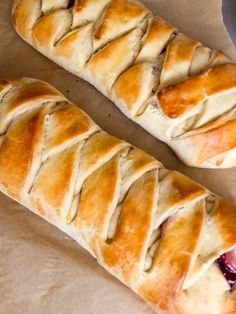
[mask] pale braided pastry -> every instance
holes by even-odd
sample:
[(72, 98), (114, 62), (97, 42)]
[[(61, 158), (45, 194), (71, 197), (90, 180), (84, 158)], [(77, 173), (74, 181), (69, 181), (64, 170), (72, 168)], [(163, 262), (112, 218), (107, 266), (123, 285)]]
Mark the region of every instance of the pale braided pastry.
[(199, 167), (218, 168), (232, 167), (236, 165), (236, 109), (236, 67), (226, 55), (221, 52), (212, 50), (204, 46), (199, 42), (179, 32), (176, 28), (159, 17), (154, 17), (150, 11), (136, 0), (16, 0), (13, 9), (13, 21), (16, 29), (20, 36), (46, 56), (76, 75), (88, 81), (113, 101), (124, 114), (142, 126), (153, 135), (167, 143), (186, 164)]
[(27, 207), (64, 231), (90, 252), (105, 268), (148, 302), (157, 313), (180, 314), (232, 314), (236, 312), (235, 266), (236, 262), (236, 208), (229, 203), (178, 172), (165, 169), (157, 160), (135, 147), (104, 132), (81, 110), (69, 101), (54, 88), (45, 82), (34, 79), (24, 78), (15, 80), (0, 80), (0, 191)]

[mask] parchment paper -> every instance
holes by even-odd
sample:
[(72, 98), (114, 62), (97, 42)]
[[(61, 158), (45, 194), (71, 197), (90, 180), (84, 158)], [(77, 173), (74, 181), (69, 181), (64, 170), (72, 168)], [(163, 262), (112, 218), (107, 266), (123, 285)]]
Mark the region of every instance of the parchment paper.
[[(9, 314), (13, 313), (36, 314), (41, 313), (78, 314), (149, 314), (154, 313), (143, 301), (104, 270), (82, 249), (73, 241), (58, 230), (13, 201), (0, 194), (0, 313)], [(155, 139), (141, 128), (129, 120), (107, 99), (87, 83), (72, 75), (38, 53), (19, 38), (14, 31), (10, 21), (11, 1), (0, 0), (0, 77), (30, 76), (46, 80), (65, 93), (67, 97), (79, 105), (94, 118), (97, 123), (107, 131), (126, 140), (150, 153), (164, 163), (167, 167), (181, 171), (203, 184), (212, 190), (236, 203), (236, 169), (218, 171), (214, 170), (203, 170), (187, 167), (180, 163), (167, 146)], [(155, 13), (161, 15), (178, 26), (180, 30), (196, 38), (211, 47), (223, 50), (233, 58), (236, 57), (234, 48), (224, 25), (221, 12), (221, 0), (143, 0)]]

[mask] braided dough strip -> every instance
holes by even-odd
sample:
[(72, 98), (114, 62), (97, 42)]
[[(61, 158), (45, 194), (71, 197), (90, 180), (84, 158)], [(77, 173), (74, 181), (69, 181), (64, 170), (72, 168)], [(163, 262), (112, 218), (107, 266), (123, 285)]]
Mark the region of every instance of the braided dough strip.
[(236, 163), (236, 138), (231, 128), (235, 129), (236, 114), (235, 110), (236, 100), (236, 67), (227, 56), (221, 52), (212, 50), (204, 46), (199, 42), (181, 33), (173, 26), (165, 21), (160, 17), (156, 17), (138, 1), (133, 0), (16, 0), (13, 9), (13, 23), (19, 35), (43, 54), (74, 74), (88, 81), (113, 101), (124, 114), (142, 126), (154, 136), (167, 143), (186, 164), (199, 167), (218, 168), (234, 167)]
[(128, 286), (150, 304), (157, 313), (206, 314), (234, 314), (236, 309), (236, 291), (231, 289), (215, 261), (224, 253), (236, 249), (236, 211), (234, 206), (178, 172), (167, 170), (157, 160), (135, 147), (106, 133), (95, 124), (88, 115), (71, 103), (54, 88), (45, 82), (34, 79), (23, 78), (16, 80), (0, 80), (0, 191), (27, 207), (65, 232), (91, 253), (102, 266)]

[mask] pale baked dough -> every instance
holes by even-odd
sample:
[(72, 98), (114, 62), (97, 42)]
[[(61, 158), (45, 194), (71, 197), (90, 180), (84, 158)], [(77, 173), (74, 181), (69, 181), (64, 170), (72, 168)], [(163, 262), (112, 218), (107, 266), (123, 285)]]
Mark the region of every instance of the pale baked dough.
[(232, 290), (215, 261), (224, 253), (236, 248), (236, 208), (229, 203), (178, 172), (165, 169), (157, 160), (135, 147), (106, 133), (97, 126), (87, 114), (70, 102), (54, 88), (45, 82), (34, 79), (23, 78), (16, 80), (0, 80), (0, 191), (27, 207), (64, 231), (91, 253), (99, 263), (149, 303), (157, 313), (174, 314), (234, 314), (236, 310), (236, 290)]
[(159, 17), (155, 16), (138, 1), (134, 0), (16, 0), (13, 9), (13, 23), (20, 36), (46, 56), (76, 75), (88, 81), (113, 101), (124, 114), (143, 127), (153, 135), (168, 144), (176, 153), (182, 161), (191, 166), (214, 168), (224, 168), (236, 166), (236, 138), (235, 134), (236, 126), (236, 66), (224, 53), (206, 48), (199, 42), (179, 32), (176, 28)]

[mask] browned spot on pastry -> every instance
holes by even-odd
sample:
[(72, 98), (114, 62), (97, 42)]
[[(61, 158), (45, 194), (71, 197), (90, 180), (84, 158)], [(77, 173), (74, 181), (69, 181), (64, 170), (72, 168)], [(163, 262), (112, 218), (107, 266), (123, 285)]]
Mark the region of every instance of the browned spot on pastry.
[(131, 1), (123, 0), (114, 0), (108, 8), (105, 14), (103, 22), (97, 30), (94, 36), (96, 39), (100, 39), (109, 32), (109, 28), (111, 24), (121, 24), (125, 25), (127, 23), (131, 20), (136, 18), (141, 17), (144, 12), (148, 12), (147, 9), (139, 5), (138, 5)]
[(223, 92), (233, 92), (236, 88), (236, 64), (224, 64), (215, 67), (204, 73), (194, 77), (185, 80), (173, 86), (166, 88), (159, 92), (157, 96), (160, 103), (162, 109), (167, 116), (172, 119), (177, 118), (181, 116), (194, 107), (198, 105), (202, 102), (209, 97), (214, 96)]
[(153, 86), (155, 81), (154, 76), (152, 73), (153, 68), (151, 63), (144, 63), (146, 62), (137, 64), (130, 68), (119, 77), (115, 84), (113, 88), (115, 95), (115, 97), (121, 100), (130, 112), (137, 113), (137, 112), (146, 100), (151, 95)]
[[(80, 28), (73, 31), (68, 34), (61, 40), (57, 44), (55, 48), (55, 55), (63, 56), (64, 57), (70, 59), (68, 58), (73, 58), (73, 56), (77, 55), (78, 57), (78, 51), (77, 53), (76, 47), (78, 47), (80, 42), (79, 40), (81, 39), (81, 35), (83, 32), (83, 28)], [(80, 62), (77, 62), (77, 67), (79, 63)]]
[(171, 66), (175, 63), (176, 63), (192, 59), (192, 56), (196, 48), (199, 44), (196, 40), (192, 39), (185, 35), (181, 33), (176, 36), (176, 38), (168, 45), (167, 52), (167, 59), (165, 60), (166, 64), (165, 63), (166, 68), (164, 68), (170, 70)]
[[(72, 19), (71, 13), (69, 11), (61, 10), (55, 10), (57, 11), (48, 12), (50, 13), (46, 15), (41, 18), (34, 26), (32, 30), (32, 33), (33, 41), (36, 46), (43, 47), (48, 48), (46, 47), (53, 46), (65, 33), (69, 32)], [(58, 21), (60, 21), (59, 25)]]
[(1, 91), (2, 90), (9, 86), (10, 85), (12, 84), (8, 81), (6, 80), (0, 80), (0, 93)]
[(75, 2), (74, 9), (77, 13), (78, 12), (82, 11), (84, 8), (85, 7), (89, 4), (90, 0), (78, 0)]
[(125, 101), (129, 110), (132, 110), (133, 105), (136, 101), (139, 96), (141, 91), (142, 77), (143, 72), (142, 71), (142, 65), (138, 64), (129, 69), (128, 71), (123, 73), (120, 77), (115, 84), (114, 88), (118, 97)]
[(151, 26), (146, 40), (144, 44), (145, 46), (145, 43), (150, 43), (156, 41), (160, 41), (160, 36), (162, 37), (162, 41), (163, 39), (165, 43), (166, 41), (166, 39), (170, 37), (170, 36), (176, 29), (176, 27), (170, 24), (165, 21), (160, 17), (156, 17), (153, 22)]

